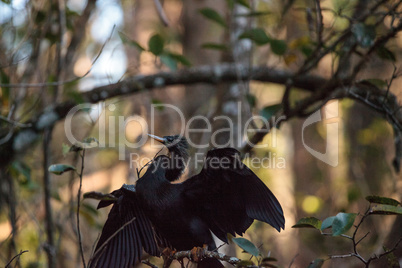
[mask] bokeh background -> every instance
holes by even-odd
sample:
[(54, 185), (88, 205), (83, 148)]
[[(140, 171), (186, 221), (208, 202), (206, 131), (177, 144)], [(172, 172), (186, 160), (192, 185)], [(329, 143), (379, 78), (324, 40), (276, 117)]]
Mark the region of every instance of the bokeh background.
[[(308, 13), (314, 13), (315, 1), (281, 1), (277, 0), (241, 1), (232, 8), (229, 1), (195, 0), (163, 0), (163, 11), (158, 11), (154, 1), (129, 0), (49, 0), (1, 0), (0, 5), (0, 27), (1, 115), (22, 123), (33, 120), (48, 107), (67, 100), (80, 101), (80, 94), (99, 86), (111, 84), (136, 75), (146, 75), (176, 69), (148, 51), (142, 51), (138, 45), (146, 49), (151, 36), (159, 33), (169, 51), (184, 56), (193, 66), (210, 65), (226, 62), (267, 66), (296, 72), (305, 57), (300, 49), (313, 35)], [(139, 148), (128, 148), (126, 142), (136, 143), (145, 131), (161, 136), (179, 133), (183, 126), (176, 112), (169, 108), (153, 109), (152, 104), (171, 104), (181, 110), (187, 123), (194, 116), (201, 115), (211, 120), (213, 132), (230, 127), (224, 120), (212, 120), (215, 116), (226, 115), (233, 119), (241, 113), (240, 121), (232, 129), (242, 128), (245, 121), (265, 107), (280, 103), (284, 92), (284, 85), (251, 81), (233, 84), (172, 86), (108, 99), (74, 115), (69, 125), (60, 119), (47, 135), (25, 136), (23, 140), (33, 141), (17, 154), (2, 147), (0, 215), (0, 267), (22, 250), (30, 250), (19, 257), (19, 267), (48, 267), (47, 251), (54, 250), (56, 267), (81, 267), (76, 221), (78, 178), (74, 172), (68, 172), (60, 176), (46, 174), (46, 165), (60, 163), (81, 167), (81, 158), (73, 152), (63, 155), (63, 147), (72, 145), (66, 135), (66, 128), (71, 130), (77, 141), (92, 136), (106, 145), (86, 150), (82, 192), (94, 191), (109, 192), (126, 183), (133, 184), (137, 179), (138, 164), (130, 162), (130, 154), (136, 154), (144, 158), (151, 158), (160, 150), (148, 142)], [(376, 112), (361, 104), (345, 99), (336, 102), (337, 116), (303, 128), (304, 119), (294, 119), (284, 123), (273, 133), (267, 134), (261, 143), (268, 147), (253, 150), (249, 157), (284, 159), (285, 166), (253, 169), (275, 194), (285, 210), (286, 229), (280, 234), (265, 224), (256, 221), (244, 236), (260, 247), (262, 253), (276, 258), (279, 267), (306, 267), (315, 258), (327, 258), (328, 254), (343, 254), (351, 251), (350, 241), (341, 237), (323, 237), (317, 230), (291, 228), (300, 218), (311, 216), (321, 219), (343, 212), (365, 212), (369, 204), (364, 197), (368, 195), (381, 195), (401, 200), (402, 184), (400, 174), (396, 173), (391, 164), (395, 155), (392, 126)], [(396, 216), (373, 216), (364, 221), (360, 236), (370, 230), (370, 235), (363, 241), (360, 249), (363, 256), (381, 252), (383, 244), (390, 248), (395, 239), (401, 236), (401, 219)], [(80, 215), (84, 254), (88, 261), (109, 209), (96, 210), (97, 201), (85, 199), (81, 203)], [(347, 17), (352, 14), (358, 1), (322, 0), (324, 28), (332, 35), (350, 26)], [(272, 36), (287, 43), (287, 52), (283, 55), (273, 54), (269, 46), (254, 46), (249, 39), (235, 40), (236, 30), (251, 26), (263, 28)], [(401, 67), (398, 60), (391, 63), (381, 58), (373, 58), (359, 75), (359, 79), (390, 79), (395, 67)], [(302, 131), (306, 145), (320, 152), (337, 149), (339, 163), (334, 168), (311, 155), (303, 144)], [(327, 54), (311, 73), (330, 79), (337, 62), (336, 55)], [(50, 250), (47, 237), (45, 189), (47, 175), (53, 223), (53, 245)], [(230, 31), (202, 15), (199, 10), (207, 7), (215, 10), (232, 25)], [(350, 258), (324, 262), (326, 267), (362, 267), (358, 260)], [(218, 144), (233, 143), (244, 137), (222, 132), (217, 137)], [(402, 37), (399, 33), (391, 42), (392, 52), (399, 60), (402, 50)], [(120, 120), (125, 120), (131, 116), (141, 116), (153, 128), (147, 130), (134, 120), (122, 126)], [(194, 133), (189, 136), (195, 143), (204, 144), (211, 140), (211, 134)], [(402, 96), (400, 80), (395, 78), (390, 90), (400, 101)], [(243, 258), (249, 258), (238, 248), (229, 245), (224, 252)], [(336, 136), (327, 136), (327, 124), (338, 123), (339, 130)], [(291, 99), (296, 101), (308, 93), (294, 89)], [(390, 19), (386, 19), (377, 27), (377, 32), (390, 27)], [(190, 176), (201, 168), (191, 164), (185, 176)], [(192, 128), (204, 128), (202, 121), (193, 121)], [(212, 49), (207, 43), (223, 44), (229, 48), (216, 47)], [(191, 148), (191, 153), (205, 153), (206, 149)], [(150, 259), (153, 263), (161, 264), (159, 259)], [(400, 247), (394, 255), (402, 256)], [(1, 132), (3, 139), (8, 132)], [(179, 62), (178, 68), (186, 68)], [(70, 83), (50, 84), (62, 81)], [(13, 88), (6, 85), (19, 84)]]

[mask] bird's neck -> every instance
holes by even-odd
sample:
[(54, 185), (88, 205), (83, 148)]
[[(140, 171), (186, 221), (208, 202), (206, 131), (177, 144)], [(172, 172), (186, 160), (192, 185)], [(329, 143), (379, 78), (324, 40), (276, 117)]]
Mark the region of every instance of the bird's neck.
[(180, 154), (176, 152), (172, 151), (171, 150), (169, 154), (170, 156), (170, 161), (169, 166), (166, 171), (166, 179), (170, 181), (174, 181), (179, 179), (184, 172), (186, 168), (188, 159), (189, 158), (187, 154)]

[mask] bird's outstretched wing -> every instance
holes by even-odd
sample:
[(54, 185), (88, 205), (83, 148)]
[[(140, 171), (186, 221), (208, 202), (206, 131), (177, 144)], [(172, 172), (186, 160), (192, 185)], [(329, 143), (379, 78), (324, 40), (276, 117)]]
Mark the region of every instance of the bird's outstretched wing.
[(204, 221), (208, 224), (211, 231), (222, 241), (227, 242), (227, 233), (234, 235), (236, 233), (241, 235), (245, 232), (255, 219), (265, 222), (269, 224), (279, 231), (284, 228), (285, 221), (282, 208), (275, 196), (259, 178), (245, 165), (241, 161), (239, 152), (233, 148), (223, 148), (219, 149), (214, 149), (208, 152), (202, 171), (197, 175), (190, 178), (182, 184), (185, 189), (184, 194), (190, 209), (195, 210)]
[(138, 202), (134, 185), (123, 185), (123, 187), (111, 193), (118, 198), (116, 201), (100, 201), (97, 209), (114, 204), (109, 214), (101, 235), (89, 264), (90, 268), (97, 268), (106, 267), (111, 268), (116, 267), (131, 267), (137, 261), (141, 259), (143, 249), (148, 253), (155, 256), (159, 256), (160, 254), (154, 238), (154, 234), (151, 223), (145, 215)]

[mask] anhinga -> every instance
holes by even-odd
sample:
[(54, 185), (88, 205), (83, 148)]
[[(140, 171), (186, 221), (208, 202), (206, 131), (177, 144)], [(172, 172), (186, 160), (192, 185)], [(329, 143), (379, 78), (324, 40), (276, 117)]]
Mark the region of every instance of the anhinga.
[[(207, 154), (203, 168), (200, 173), (180, 183), (170, 183), (179, 179), (185, 169), (188, 158), (188, 144), (185, 138), (180, 135), (160, 137), (149, 135), (163, 144), (168, 148), (169, 155), (160, 155), (153, 159), (144, 175), (137, 181), (136, 185), (125, 185), (111, 193), (118, 199), (114, 201), (100, 201), (98, 209), (113, 204), (90, 263), (89, 267), (129, 267), (141, 259), (143, 250), (153, 256), (160, 256), (160, 248), (169, 248), (179, 250), (186, 250), (207, 245), (210, 251), (216, 248), (211, 231), (222, 241), (228, 242), (227, 233), (242, 235), (249, 227), (255, 219), (268, 223), (279, 231), (284, 228), (284, 218), (282, 208), (275, 196), (255, 174), (241, 162), (239, 153), (236, 149), (230, 148), (211, 149)], [(198, 263), (198, 267), (223, 267), (219, 260), (213, 259), (204, 259)]]

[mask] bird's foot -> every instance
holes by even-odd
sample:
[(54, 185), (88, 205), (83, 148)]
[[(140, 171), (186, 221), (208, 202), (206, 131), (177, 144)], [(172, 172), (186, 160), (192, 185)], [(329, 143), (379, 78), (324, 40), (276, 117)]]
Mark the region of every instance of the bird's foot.
[(177, 251), (172, 249), (168, 247), (167, 247), (162, 251), (162, 255), (166, 256), (167, 257), (172, 257)]
[(209, 247), (205, 244), (204, 243), (203, 247), (194, 247), (191, 251), (191, 258), (193, 261), (198, 262), (204, 259), (205, 257), (205, 252), (208, 248)]
[(172, 249), (168, 247), (163, 250), (162, 251), (162, 257), (164, 261), (163, 268), (167, 268), (170, 267), (170, 266), (173, 261), (173, 256), (176, 252), (177, 251)]

